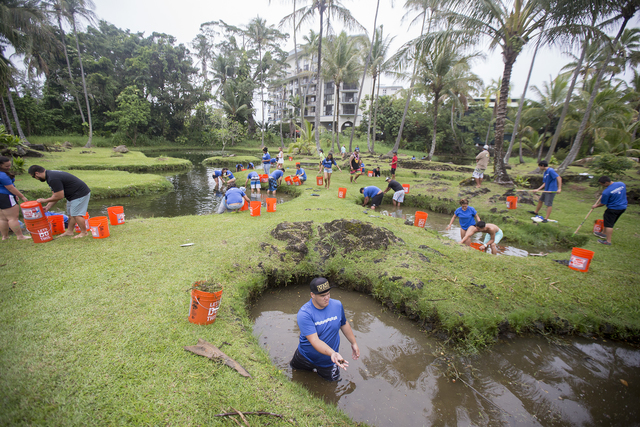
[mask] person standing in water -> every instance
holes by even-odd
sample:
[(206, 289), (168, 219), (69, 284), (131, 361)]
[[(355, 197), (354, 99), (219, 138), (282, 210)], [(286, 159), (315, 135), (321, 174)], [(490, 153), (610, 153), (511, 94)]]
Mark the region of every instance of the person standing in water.
[(263, 150), (262, 163), (263, 169), (265, 174), (269, 175), (270, 171), (271, 163), (271, 157), (269, 153), (268, 152), (268, 148), (264, 146)]
[[(474, 208), (469, 206), (469, 202), (468, 199), (460, 199), (459, 203), (460, 207), (456, 209), (451, 219), (450, 224), (446, 228), (446, 230), (450, 230), (454, 221), (456, 217), (459, 219), (461, 230), (460, 228), (460, 233), (461, 241), (465, 237), (467, 229), (471, 226), (476, 226), (476, 221), (480, 222), (481, 220)], [(467, 246), (471, 243), (469, 238), (466, 242)]]

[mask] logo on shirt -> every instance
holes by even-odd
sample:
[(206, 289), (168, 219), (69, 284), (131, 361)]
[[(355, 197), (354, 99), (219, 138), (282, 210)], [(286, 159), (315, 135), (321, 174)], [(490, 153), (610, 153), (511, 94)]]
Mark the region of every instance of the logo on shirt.
[(333, 317), (328, 318), (321, 321), (315, 322), (315, 325), (318, 326), (325, 324), (331, 321), (335, 321), (338, 320), (337, 316), (333, 316)]

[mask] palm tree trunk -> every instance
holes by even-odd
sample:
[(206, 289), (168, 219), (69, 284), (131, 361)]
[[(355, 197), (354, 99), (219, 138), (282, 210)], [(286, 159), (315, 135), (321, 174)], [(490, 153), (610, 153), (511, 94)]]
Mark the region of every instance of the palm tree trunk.
[(504, 159), (504, 163), (508, 164), (511, 155), (512, 149), (516, 139), (520, 122), (525, 98), (529, 84), (535, 60), (542, 38), (542, 34), (540, 34), (534, 51), (530, 67), (523, 92), (520, 100), (512, 134), (510, 143)]
[[(335, 108), (334, 109), (333, 121), (334, 131), (334, 138), (337, 139), (338, 137), (338, 131), (339, 109), (339, 104), (340, 106), (339, 97), (339, 84), (336, 84), (336, 96), (334, 104)], [(332, 140), (332, 151), (334, 150), (333, 139)]]
[(522, 137), (520, 136), (518, 137), (519, 143), (519, 160), (520, 164), (524, 164), (524, 161), (522, 147)]
[(4, 100), (4, 96), (0, 95), (0, 112), (2, 116), (3, 123), (5, 124), (6, 131), (8, 131), (10, 135), (14, 135), (14, 133), (8, 114)]
[(613, 51), (612, 47), (616, 46), (631, 16), (625, 15), (624, 19), (619, 31), (611, 45), (611, 47), (607, 47), (607, 52), (604, 61), (600, 64), (594, 86), (574, 143), (569, 153), (561, 165), (558, 169), (558, 173), (561, 175), (576, 158), (581, 146), (588, 121), (591, 114), (596, 95), (597, 95), (604, 71), (609, 62)]
[(549, 150), (545, 159), (548, 163), (550, 161), (551, 157), (555, 151), (556, 146), (559, 140), (560, 135), (562, 131), (562, 126), (568, 112), (575, 85), (579, 76), (582, 64), (585, 57), (588, 43), (585, 39), (583, 46), (582, 52), (575, 69), (570, 86), (567, 93), (559, 121), (556, 128)]
[(262, 63), (261, 49), (261, 45), (259, 43), (258, 47), (260, 64), (261, 71), (260, 72), (260, 81), (261, 103), (261, 115), (262, 119), (261, 124), (261, 147), (264, 147), (264, 131), (265, 126), (264, 111), (265, 107), (264, 98), (264, 87), (263, 76), (264, 78)]
[(504, 69), (500, 91), (500, 98), (497, 110), (496, 117), (495, 143), (494, 146), (495, 154), (494, 169), (495, 177), (494, 182), (500, 184), (513, 184), (512, 180), (507, 174), (504, 162), (503, 144), (504, 142), (504, 131), (506, 119), (510, 80), (511, 75), (514, 62), (517, 57), (517, 53), (513, 52), (503, 53), (504, 63)]
[(434, 93), (434, 104), (433, 123), (432, 142), (428, 156), (428, 161), (432, 161), (431, 160), (434, 154), (435, 150), (437, 131), (437, 118), (439, 98), (439, 94)]
[(15, 106), (13, 100), (9, 84), (7, 81), (5, 84), (6, 85), (7, 95), (9, 103), (12, 113), (18, 134), (21, 141), (26, 145), (30, 145), (23, 132), (20, 123)]
[[(295, 73), (297, 80), (297, 90), (299, 98), (301, 103), (300, 118), (300, 123), (302, 127), (304, 117), (304, 102), (302, 99), (302, 93), (300, 79), (300, 72), (298, 52), (297, 45), (297, 33), (295, 19), (293, 25), (293, 40), (294, 44), (295, 66)], [(296, 0), (293, 0), (293, 16), (295, 16), (296, 6)], [(295, 105), (294, 107), (294, 117), (295, 115)]]
[(367, 145), (369, 153), (373, 154), (371, 143), (371, 128), (372, 122), (374, 101), (374, 97), (376, 86), (377, 73), (374, 69), (372, 87), (370, 104), (369, 111), (369, 116), (367, 132)]
[(89, 137), (87, 142), (84, 147), (87, 148), (91, 148), (92, 144), (92, 134), (93, 134), (91, 113), (90, 106), (87, 89), (81, 54), (76, 27), (75, 20), (72, 16), (72, 22), (74, 35), (76, 43), (79, 62), (81, 73), (84, 95), (86, 104), (88, 121), (89, 127)]
[(377, 127), (376, 129), (377, 121), (377, 116), (379, 101), (380, 79), (378, 79), (378, 85), (376, 90), (375, 107), (374, 113), (373, 128), (371, 153), (374, 154), (375, 152), (375, 144), (377, 132)]
[(59, 27), (61, 34), (61, 40), (63, 47), (64, 54), (67, 65), (68, 74), (69, 74), (71, 88), (79, 110), (81, 117), (82, 123), (86, 122), (84, 114), (74, 81), (71, 69), (66, 43), (66, 37), (62, 26), (61, 17), (61, 11), (58, 9), (56, 9)]
[(317, 72), (317, 76), (316, 89), (317, 87), (315, 114), (315, 133), (316, 147), (318, 151), (321, 149), (320, 140), (319, 130), (320, 124), (320, 108), (321, 102), (319, 101), (322, 91), (320, 75), (321, 73), (322, 45), (323, 20), (324, 8), (324, 4), (320, 3), (318, 7), (319, 9), (320, 24), (320, 28), (318, 42), (318, 47)]

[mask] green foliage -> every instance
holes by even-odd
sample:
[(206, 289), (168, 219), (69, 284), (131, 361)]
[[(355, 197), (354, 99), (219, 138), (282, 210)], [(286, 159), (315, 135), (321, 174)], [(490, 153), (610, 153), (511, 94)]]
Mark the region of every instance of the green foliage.
[(20, 140), (17, 136), (11, 135), (6, 132), (4, 125), (0, 125), (0, 145), (2, 145), (10, 147), (17, 147), (15, 146), (21, 145)]
[(308, 155), (311, 155), (315, 148), (315, 133), (313, 128), (313, 124), (306, 120), (303, 120), (303, 124), (302, 127), (299, 127), (300, 132), (300, 136), (293, 143), (289, 144), (288, 153)]
[(604, 154), (596, 157), (589, 165), (589, 169), (598, 177), (602, 175), (606, 175), (614, 178), (618, 178), (625, 175), (625, 171), (629, 169), (633, 166), (633, 162), (625, 157), (619, 157), (612, 154)]
[(116, 128), (122, 133), (128, 137), (135, 147), (140, 126), (146, 126), (150, 118), (150, 104), (142, 95), (139, 89), (134, 86), (128, 86), (119, 94), (116, 102), (119, 108), (114, 112), (106, 112), (107, 116), (113, 119), (111, 122), (106, 123), (106, 126), (111, 126)]
[(529, 182), (529, 178), (521, 175), (515, 175), (517, 176), (512, 176), (512, 178), (517, 187), (529, 188), (530, 184)]
[(12, 161), (12, 169), (17, 175), (25, 173), (26, 169), (25, 166), (25, 162), (24, 158), (20, 157), (14, 157)]

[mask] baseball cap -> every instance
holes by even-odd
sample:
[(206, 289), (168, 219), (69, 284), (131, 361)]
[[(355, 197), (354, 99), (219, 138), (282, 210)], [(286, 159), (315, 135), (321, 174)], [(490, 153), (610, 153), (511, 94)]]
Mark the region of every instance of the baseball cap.
[(484, 145), (483, 148), (485, 149), (489, 149), (489, 146), (488, 145)]
[(386, 177), (385, 181), (389, 181), (390, 179), (390, 177)]
[(322, 294), (328, 292), (332, 287), (327, 279), (322, 277), (320, 277), (313, 279), (310, 283), (310, 291), (315, 294)]

